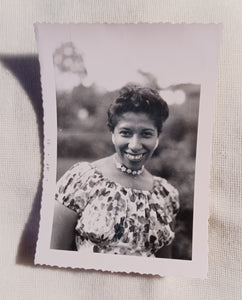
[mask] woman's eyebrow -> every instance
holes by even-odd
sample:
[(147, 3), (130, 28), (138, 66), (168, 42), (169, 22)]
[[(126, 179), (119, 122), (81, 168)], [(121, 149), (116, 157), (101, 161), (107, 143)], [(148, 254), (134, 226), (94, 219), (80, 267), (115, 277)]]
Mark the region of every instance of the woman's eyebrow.
[(144, 128), (143, 131), (149, 131), (154, 132), (156, 130), (152, 128)]
[(129, 127), (122, 126), (118, 129), (121, 130), (133, 130)]

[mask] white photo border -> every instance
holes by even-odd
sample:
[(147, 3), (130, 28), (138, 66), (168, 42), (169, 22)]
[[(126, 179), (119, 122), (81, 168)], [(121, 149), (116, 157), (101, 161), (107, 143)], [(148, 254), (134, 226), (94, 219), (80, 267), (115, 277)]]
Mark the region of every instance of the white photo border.
[[(166, 276), (180, 276), (202, 278), (206, 278), (208, 269), (208, 228), (209, 206), (209, 184), (212, 134), (213, 116), (216, 93), (216, 85), (219, 50), (222, 28), (222, 24), (170, 24), (166, 23), (148, 24), (142, 24), (142, 26), (181, 26), (190, 30), (196, 30), (198, 35), (201, 34), (207, 42), (204, 46), (209, 48), (209, 57), (204, 58), (208, 64), (202, 73), (197, 142), (196, 166), (194, 192), (193, 230), (192, 249), (192, 260), (183, 260), (159, 258), (147, 258), (135, 256), (115, 255), (95, 253), (88, 255), (84, 254), (80, 255), (77, 251), (67, 251), (50, 249), (51, 232), (53, 219), (57, 161), (57, 128), (55, 75), (53, 61), (53, 53), (56, 47), (56, 40), (69, 40), (73, 30), (78, 30), (78, 26), (84, 27), (93, 26), (112, 26), (112, 24), (58, 24), (36, 23), (35, 28), (40, 64), (44, 117), (44, 153), (43, 186), (40, 225), (35, 258), (35, 264), (86, 269), (92, 269), (105, 271), (147, 274)], [(115, 26), (140, 26), (140, 24), (115, 24)]]

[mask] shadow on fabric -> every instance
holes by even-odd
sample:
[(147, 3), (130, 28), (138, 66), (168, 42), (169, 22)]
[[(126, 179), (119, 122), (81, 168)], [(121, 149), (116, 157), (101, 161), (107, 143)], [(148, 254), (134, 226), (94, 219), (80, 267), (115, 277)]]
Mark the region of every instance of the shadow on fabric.
[[(40, 78), (40, 69), (37, 55), (17, 55), (17, 56), (6, 54), (0, 54), (0, 61), (4, 67), (10, 71), (16, 78), (28, 96), (34, 109), (36, 115), (38, 126), (39, 143), (40, 149), (41, 160), (43, 163), (43, 117), (42, 100)], [(38, 234), (40, 215), (40, 211), (42, 192), (42, 179), (40, 178), (38, 186), (31, 210), (20, 239), (16, 259), (16, 264), (34, 265), (34, 258)]]

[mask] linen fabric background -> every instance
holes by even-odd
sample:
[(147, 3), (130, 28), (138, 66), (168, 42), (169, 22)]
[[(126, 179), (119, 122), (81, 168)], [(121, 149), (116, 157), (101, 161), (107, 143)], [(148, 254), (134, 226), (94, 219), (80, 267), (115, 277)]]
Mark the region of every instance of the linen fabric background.
[[(72, 1), (56, 0), (29, 1), (25, 0), (2, 0), (0, 4), (0, 102), (0, 161), (1, 165), (0, 180), (1, 193), (0, 210), (0, 281), (1, 299), (170, 299), (227, 299), (242, 299), (242, 230), (241, 191), (242, 173), (242, 129), (241, 125), (242, 109), (242, 4), (241, 0), (169, 0), (115, 0), (76, 0)], [(63, 269), (41, 266), (34, 266), (33, 262), (39, 222), (39, 212), (41, 199), (43, 146), (42, 102), (41, 98), (38, 60), (33, 23), (38, 22), (89, 22), (128, 23), (132, 22), (211, 23), (223, 23), (223, 31), (219, 62), (218, 78), (213, 131), (212, 156), (210, 186), (209, 258), (208, 279), (203, 280), (174, 277), (145, 276), (130, 274), (115, 274), (104, 272)]]

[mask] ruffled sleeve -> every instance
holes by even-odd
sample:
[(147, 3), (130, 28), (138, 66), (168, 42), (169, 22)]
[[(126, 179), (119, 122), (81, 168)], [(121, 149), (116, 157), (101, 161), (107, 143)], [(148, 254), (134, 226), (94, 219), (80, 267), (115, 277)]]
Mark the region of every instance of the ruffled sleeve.
[(89, 163), (85, 162), (81, 163), (78, 163), (74, 165), (61, 177), (57, 183), (55, 198), (58, 202), (71, 209), (77, 213), (83, 211), (87, 204), (88, 200), (88, 196), (85, 191), (85, 184), (92, 171), (92, 168)]
[(179, 198), (179, 194), (178, 190), (166, 181), (165, 186), (165, 188), (169, 191), (167, 204), (170, 209), (172, 219), (173, 217), (173, 220), (176, 216), (179, 210), (180, 206)]
[(175, 218), (178, 212), (180, 207), (179, 194), (178, 190), (163, 178), (160, 178), (160, 190), (163, 195), (165, 195), (165, 206), (166, 208), (168, 213), (172, 220)]

